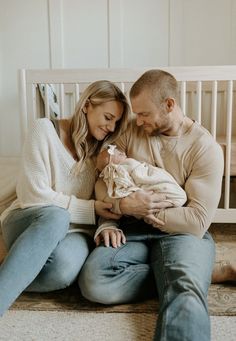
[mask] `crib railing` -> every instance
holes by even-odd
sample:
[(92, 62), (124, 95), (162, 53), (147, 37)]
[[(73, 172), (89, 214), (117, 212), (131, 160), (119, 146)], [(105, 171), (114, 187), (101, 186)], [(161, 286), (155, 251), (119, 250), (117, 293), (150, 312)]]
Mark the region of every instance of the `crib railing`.
[[(173, 74), (179, 82), (180, 100), (181, 106), (185, 114), (203, 125), (221, 145), (224, 152), (225, 162), (225, 166), (221, 201), (215, 217), (214, 222), (232, 223), (236, 221), (236, 126), (236, 66), (203, 66), (199, 67), (168, 67), (160, 68)], [(128, 97), (129, 90), (134, 81), (147, 69), (143, 68), (141, 69), (94, 69), (28, 70), (20, 70), (19, 78), (20, 109), (22, 133), (22, 140), (23, 140), (29, 123), (34, 119), (38, 117), (49, 117), (54, 114), (59, 117), (66, 117), (72, 114), (80, 95), (88, 84), (96, 80), (105, 79), (115, 82)]]

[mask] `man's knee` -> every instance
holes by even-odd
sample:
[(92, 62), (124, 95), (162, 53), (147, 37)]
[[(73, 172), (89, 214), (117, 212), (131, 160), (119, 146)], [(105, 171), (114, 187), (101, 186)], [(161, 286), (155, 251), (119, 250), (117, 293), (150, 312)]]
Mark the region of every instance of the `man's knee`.
[(101, 246), (93, 251), (87, 259), (79, 275), (79, 285), (82, 295), (87, 299), (91, 301), (96, 302), (103, 304), (115, 304), (120, 302), (120, 297), (117, 278), (116, 277), (118, 270), (114, 269), (112, 265), (112, 259), (116, 251), (115, 249), (103, 247)]

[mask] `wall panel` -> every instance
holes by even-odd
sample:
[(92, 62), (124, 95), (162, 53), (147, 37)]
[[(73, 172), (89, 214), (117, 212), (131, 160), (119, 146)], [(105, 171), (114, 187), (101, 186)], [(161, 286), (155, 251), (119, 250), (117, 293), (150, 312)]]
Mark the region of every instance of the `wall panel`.
[(236, 60), (235, 50), (232, 52), (232, 44), (235, 44), (235, 40), (232, 39), (232, 34), (235, 38), (235, 29), (236, 12), (231, 10), (235, 7), (235, 0), (197, 0), (170, 0), (170, 65), (215, 65), (234, 64)]
[(48, 25), (48, 4), (46, 0), (35, 1), (27, 0), (22, 1), (12, 0), (6, 1), (0, 0), (0, 46), (1, 50), (0, 69), (1, 74), (0, 79), (1, 96), (0, 101), (0, 156), (16, 155), (19, 154), (20, 125), (19, 120), (19, 112), (17, 90), (17, 70), (20, 68), (49, 68), (49, 48)]
[(63, 0), (63, 34), (64, 56), (64, 67), (71, 68), (108, 67), (108, 32), (107, 11), (108, 9), (106, 0)]

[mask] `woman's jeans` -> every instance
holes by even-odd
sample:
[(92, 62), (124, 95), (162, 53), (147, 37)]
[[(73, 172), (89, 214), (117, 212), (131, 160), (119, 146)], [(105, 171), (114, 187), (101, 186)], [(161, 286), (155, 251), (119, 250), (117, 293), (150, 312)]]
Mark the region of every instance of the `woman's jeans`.
[(159, 297), (160, 309), (154, 339), (165, 341), (210, 341), (210, 322), (208, 313), (207, 298), (208, 289), (211, 281), (211, 275), (214, 262), (215, 250), (214, 243), (209, 233), (206, 233), (203, 239), (199, 239), (193, 235), (187, 234), (170, 235), (154, 229), (143, 223), (138, 222), (130, 229), (125, 230), (128, 242), (118, 248), (100, 246), (93, 251), (87, 259), (79, 277), (79, 284), (83, 295), (89, 300), (106, 304), (115, 304), (136, 301), (141, 298), (148, 298), (156, 288)]
[(77, 279), (79, 273), (89, 253), (89, 248), (92, 238), (81, 233), (67, 233), (69, 228), (70, 220), (69, 212), (64, 209), (54, 206), (36, 207), (23, 209), (18, 209), (11, 212), (3, 222), (2, 231), (4, 240), (9, 251), (7, 256), (0, 267), (0, 316), (4, 313), (21, 293), (23, 290), (38, 292), (46, 292), (64, 288), (68, 286)]

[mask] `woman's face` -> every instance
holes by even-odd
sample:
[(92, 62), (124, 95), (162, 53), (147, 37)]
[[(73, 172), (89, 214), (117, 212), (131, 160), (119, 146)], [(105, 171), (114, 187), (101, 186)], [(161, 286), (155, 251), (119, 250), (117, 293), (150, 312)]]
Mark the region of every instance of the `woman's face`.
[(117, 121), (121, 119), (123, 112), (123, 104), (119, 102), (115, 101), (111, 101), (98, 105), (94, 105), (89, 102), (89, 103), (84, 110), (86, 112), (89, 131), (89, 134), (99, 141), (103, 140), (108, 134), (115, 131)]

